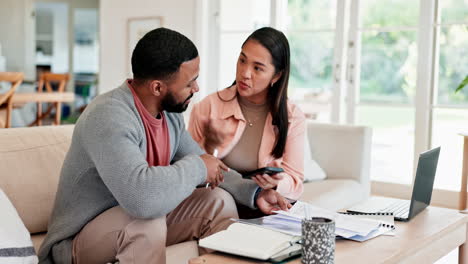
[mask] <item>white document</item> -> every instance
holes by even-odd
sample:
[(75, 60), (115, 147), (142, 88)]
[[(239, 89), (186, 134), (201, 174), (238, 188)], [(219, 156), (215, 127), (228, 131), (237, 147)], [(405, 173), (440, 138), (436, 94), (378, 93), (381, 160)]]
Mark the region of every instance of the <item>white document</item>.
[(379, 222), (375, 220), (371, 219), (360, 218), (356, 218), (349, 215), (345, 215), (323, 209), (306, 203), (301, 201), (297, 201), (295, 205), (288, 211), (274, 211), (276, 213), (294, 218), (300, 221), (306, 218), (306, 214), (309, 218), (312, 217), (323, 217), (331, 219), (335, 221), (335, 228), (338, 232), (337, 231), (337, 235), (343, 235), (339, 233), (342, 229), (344, 234), (348, 234), (343, 237), (348, 237), (350, 233), (345, 231), (349, 231), (355, 234), (353, 235), (367, 236), (371, 232), (379, 228)]
[(330, 211), (299, 201), (288, 211), (275, 211), (276, 214), (253, 219), (238, 219), (236, 221), (262, 228), (277, 231), (289, 235), (298, 237), (302, 235), (302, 220), (306, 218), (317, 217), (323, 217), (335, 220), (335, 235), (348, 239), (362, 242), (380, 235), (389, 234), (394, 230), (393, 216), (357, 216), (353, 214), (343, 214)]
[(395, 236), (395, 229), (396, 229), (393, 212), (392, 214), (391, 212), (385, 213), (364, 213), (350, 212), (348, 212), (343, 214), (347, 214), (353, 216), (351, 217), (372, 219), (378, 221), (380, 224), (379, 228), (380, 232), (380, 234), (388, 236)]
[(289, 220), (292, 218), (285, 218), (280, 215), (270, 215), (262, 217), (253, 219), (239, 219), (235, 220), (235, 221), (256, 226), (263, 228), (272, 230), (286, 234), (298, 237), (302, 235), (301, 226), (301, 222), (297, 222), (296, 220)]

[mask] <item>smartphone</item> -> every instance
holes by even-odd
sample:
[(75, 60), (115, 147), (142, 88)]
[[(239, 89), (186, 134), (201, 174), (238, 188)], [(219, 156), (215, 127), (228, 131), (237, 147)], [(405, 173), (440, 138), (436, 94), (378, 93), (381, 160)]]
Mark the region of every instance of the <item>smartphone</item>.
[(283, 172), (285, 171), (281, 168), (275, 167), (264, 167), (253, 171), (247, 172), (242, 175), (243, 178), (250, 178), (256, 175), (261, 174), (265, 174), (272, 175)]

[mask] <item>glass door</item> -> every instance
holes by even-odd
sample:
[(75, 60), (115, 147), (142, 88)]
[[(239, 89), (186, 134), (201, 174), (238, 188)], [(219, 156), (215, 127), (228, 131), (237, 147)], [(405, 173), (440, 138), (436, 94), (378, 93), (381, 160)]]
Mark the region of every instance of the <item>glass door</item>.
[(289, 82), (289, 98), (299, 105), (309, 119), (314, 119), (326, 122), (331, 121), (332, 99), (334, 80), (334, 72), (335, 42), (337, 23), (337, 1), (322, 0), (318, 1), (306, 0), (289, 0), (287, 8), (286, 33), (290, 44), (291, 54), (291, 72)]
[(269, 26), (271, 21), (270, 12), (271, 0), (240, 0), (236, 1), (226, 0), (220, 0), (219, 5), (219, 58), (218, 62), (219, 68), (218, 86), (216, 90), (221, 90), (231, 85), (235, 79), (237, 59), (240, 53), (242, 44), (246, 39), (254, 30), (265, 26)]
[(435, 188), (456, 191), (460, 190), (463, 147), (463, 137), (458, 133), (468, 132), (468, 87), (455, 94), (455, 89), (468, 74), (468, 0), (439, 0), (438, 5), (438, 13), (432, 27), (436, 33), (435, 38), (436, 47), (435, 51), (434, 76), (434, 100), (432, 108), (432, 146), (442, 146), (435, 183)]
[(402, 184), (412, 184), (415, 137), (415, 102), (417, 67), (417, 37), (419, 10), (419, 1), (393, 0), (354, 0), (352, 4), (349, 49), (350, 60), (348, 69), (350, 73), (348, 80), (350, 87), (350, 103), (348, 118), (348, 122), (368, 126), (373, 129), (371, 171), (371, 179), (375, 181), (391, 182)]

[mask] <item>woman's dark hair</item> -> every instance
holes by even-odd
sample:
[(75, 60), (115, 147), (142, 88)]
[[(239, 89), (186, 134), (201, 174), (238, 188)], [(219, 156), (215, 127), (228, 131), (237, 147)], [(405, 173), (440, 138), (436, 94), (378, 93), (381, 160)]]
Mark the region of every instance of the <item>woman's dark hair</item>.
[[(286, 37), (282, 32), (270, 27), (264, 27), (253, 32), (245, 41), (242, 46), (243, 47), (250, 39), (258, 42), (270, 52), (275, 69), (275, 73), (282, 73), (279, 79), (273, 86), (268, 88), (267, 101), (272, 118), (272, 124), (277, 126), (279, 133), (274, 147), (271, 153), (275, 158), (281, 158), (284, 152), (287, 138), (289, 124), (288, 120), (287, 101), (287, 93), (290, 70), (290, 50), (288, 41)], [(226, 100), (221, 98), (218, 92), (218, 97), (225, 102)], [(232, 101), (235, 97), (230, 100), (226, 101)], [(234, 80), (233, 86), (236, 82)]]
[(177, 73), (182, 63), (186, 62), (198, 57), (198, 51), (192, 41), (185, 36), (175, 31), (165, 28), (157, 28), (144, 35), (138, 42), (132, 54), (131, 62), (134, 79), (143, 80), (158, 79), (167, 80), (171, 78), (173, 74)]

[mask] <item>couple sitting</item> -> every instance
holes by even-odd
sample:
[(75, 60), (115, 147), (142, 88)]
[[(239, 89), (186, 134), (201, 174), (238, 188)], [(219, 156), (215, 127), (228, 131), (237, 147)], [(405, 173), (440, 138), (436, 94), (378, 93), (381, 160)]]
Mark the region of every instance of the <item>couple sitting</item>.
[[(297, 199), (302, 192), (305, 117), (297, 107), (286, 100), (290, 66), (289, 44), (283, 33), (271, 28), (262, 28), (251, 34), (244, 43), (237, 64), (236, 80), (232, 86), (207, 97), (193, 108), (187, 132), (181, 112), (186, 110), (194, 93), (198, 92), (199, 58), (197, 49), (188, 38), (172, 30), (160, 28), (147, 33), (137, 44), (132, 55), (133, 79), (127, 80), (118, 88), (95, 98), (79, 119), (75, 127), (71, 146), (64, 162), (47, 236), (39, 252), (40, 263), (102, 263), (118, 261), (122, 263), (165, 263), (165, 246), (202, 238), (228, 227), (231, 219), (257, 212), (269, 214), (278, 209), (286, 210), (291, 207), (286, 198)], [(276, 175), (257, 175), (249, 179), (242, 178), (241, 173), (265, 166), (281, 167), (285, 171)], [(219, 152), (219, 158), (212, 155), (216, 148)], [(208, 182), (211, 188), (204, 188)]]

